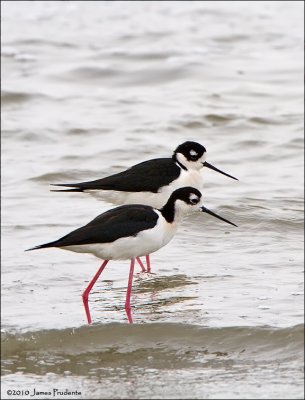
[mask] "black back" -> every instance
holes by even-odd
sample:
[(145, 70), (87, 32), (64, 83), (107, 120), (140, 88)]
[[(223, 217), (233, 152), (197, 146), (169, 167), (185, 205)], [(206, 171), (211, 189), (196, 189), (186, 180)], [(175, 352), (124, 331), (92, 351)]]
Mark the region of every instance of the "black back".
[(158, 158), (139, 163), (124, 171), (98, 180), (72, 184), (59, 184), (55, 186), (71, 187), (76, 188), (74, 191), (93, 190), (108, 190), (132, 192), (138, 192), (145, 191), (157, 193), (160, 188), (169, 184), (174, 180), (179, 177), (181, 170), (172, 158)]
[(135, 205), (123, 205), (110, 210), (100, 215), (86, 225), (73, 231), (60, 239), (56, 241), (37, 246), (29, 250), (51, 247), (59, 247), (88, 244), (101, 243), (109, 243), (121, 238), (131, 236), (136, 236), (139, 231), (150, 229), (155, 226), (159, 217), (150, 206), (133, 204)]

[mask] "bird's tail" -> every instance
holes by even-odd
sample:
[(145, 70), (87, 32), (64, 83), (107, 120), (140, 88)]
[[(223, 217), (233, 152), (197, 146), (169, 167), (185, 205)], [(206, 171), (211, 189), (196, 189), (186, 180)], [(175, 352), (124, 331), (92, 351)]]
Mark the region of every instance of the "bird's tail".
[(45, 248), (56, 247), (56, 245), (58, 241), (54, 241), (52, 242), (51, 242), (44, 244), (33, 247), (25, 250), (25, 251), (29, 251)]

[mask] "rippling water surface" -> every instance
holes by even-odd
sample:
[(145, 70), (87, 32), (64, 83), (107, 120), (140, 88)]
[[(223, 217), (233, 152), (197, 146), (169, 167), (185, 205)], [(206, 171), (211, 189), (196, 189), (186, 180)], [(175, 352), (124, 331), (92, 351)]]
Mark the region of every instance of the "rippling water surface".
[[(2, 2), (2, 373), (2, 398), (25, 398), (17, 394), (8, 395), (8, 390), (51, 391), (55, 388), (80, 392), (69, 398), (304, 398), (303, 383), (304, 288), (303, 279), (303, 2), (41, 2)], [(236, 229), (204, 214), (186, 218), (172, 242), (152, 256), (152, 274), (136, 273), (132, 298), (134, 325), (127, 325), (124, 307), (129, 262), (116, 261), (109, 264), (91, 294), (90, 304), (94, 325), (87, 326), (80, 295), (99, 266), (99, 261), (92, 256), (54, 250), (24, 253), (25, 249), (57, 238), (86, 223), (113, 205), (84, 194), (50, 192), (50, 183), (97, 179), (150, 158), (171, 156), (175, 146), (186, 140), (195, 140), (206, 146), (210, 163), (239, 178), (238, 183), (209, 170), (205, 172), (205, 205), (236, 223)], [(46, 393), (35, 398), (51, 398)]]

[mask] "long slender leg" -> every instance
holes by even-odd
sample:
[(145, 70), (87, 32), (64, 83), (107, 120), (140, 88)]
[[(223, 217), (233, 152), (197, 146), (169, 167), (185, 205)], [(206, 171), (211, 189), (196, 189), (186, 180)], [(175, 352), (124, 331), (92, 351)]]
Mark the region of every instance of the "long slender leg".
[(148, 273), (152, 272), (151, 271), (150, 256), (148, 255), (146, 255), (147, 272)]
[(140, 266), (141, 266), (142, 272), (145, 272), (145, 270), (146, 272), (145, 267), (140, 258), (141, 257), (136, 257), (136, 259)]
[(89, 308), (88, 303), (88, 296), (92, 288), (102, 272), (106, 266), (109, 260), (105, 260), (93, 278), (86, 289), (85, 290), (82, 295), (83, 302), (85, 309), (88, 322), (88, 324), (91, 324), (91, 317)]
[(131, 312), (130, 301), (132, 286), (133, 277), (135, 260), (134, 258), (131, 259), (129, 276), (127, 292), (126, 296), (125, 309), (129, 323), (133, 323)]
[(150, 273), (151, 271), (150, 257), (149, 255), (145, 255), (146, 259), (147, 270), (146, 270), (144, 265), (140, 258), (141, 257), (136, 257), (137, 262), (138, 262), (141, 267), (142, 271), (145, 272)]

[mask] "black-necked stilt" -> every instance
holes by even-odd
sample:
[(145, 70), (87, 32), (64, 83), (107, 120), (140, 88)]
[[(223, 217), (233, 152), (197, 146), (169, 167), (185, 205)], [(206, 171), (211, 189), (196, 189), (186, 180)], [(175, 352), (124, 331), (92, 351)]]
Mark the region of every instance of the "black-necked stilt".
[[(206, 148), (199, 143), (191, 141), (187, 141), (179, 145), (174, 152), (172, 158), (159, 158), (150, 160), (137, 164), (122, 172), (97, 180), (78, 183), (62, 184), (51, 184), (55, 186), (69, 187), (71, 189), (58, 189), (52, 191), (67, 192), (87, 192), (95, 196), (103, 198), (117, 204), (131, 204), (136, 203), (148, 205), (157, 208), (162, 207), (167, 201), (174, 190), (186, 186), (191, 186), (201, 191), (203, 186), (203, 179), (200, 170), (204, 167), (214, 170), (233, 179), (238, 179), (218, 169), (206, 161)], [(146, 255), (147, 271), (150, 272), (150, 262), (149, 255)], [(137, 260), (143, 269), (144, 267), (139, 257)]]
[(109, 260), (131, 259), (128, 285), (125, 306), (128, 321), (132, 323), (130, 300), (135, 258), (152, 253), (166, 245), (173, 237), (177, 229), (178, 224), (185, 214), (193, 210), (200, 210), (231, 224), (236, 225), (205, 208), (202, 204), (200, 191), (191, 187), (185, 187), (174, 191), (165, 205), (160, 209), (156, 209), (150, 206), (137, 204), (119, 206), (100, 215), (86, 225), (55, 241), (37, 246), (27, 250), (55, 247), (81, 253), (90, 253), (103, 260), (103, 263), (82, 295), (88, 323), (92, 323), (88, 303), (88, 296), (93, 286), (105, 267)]

